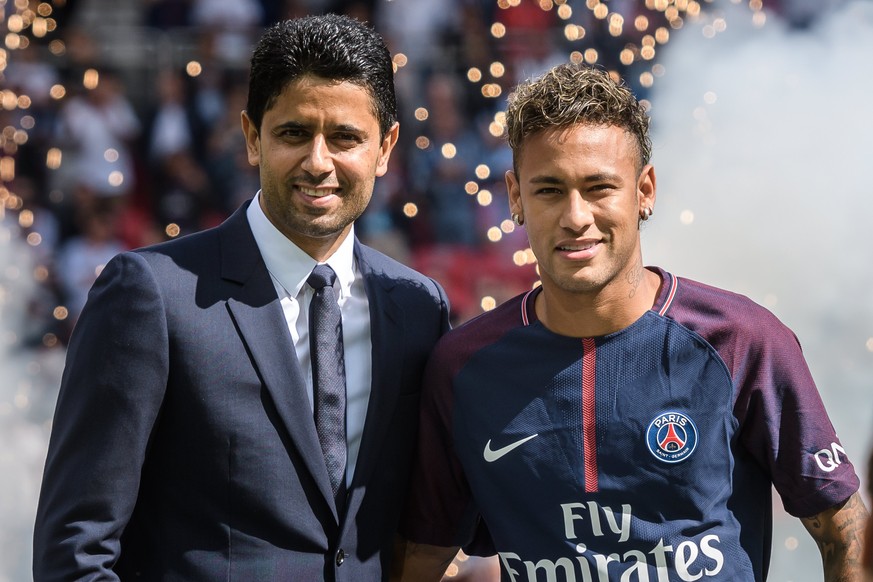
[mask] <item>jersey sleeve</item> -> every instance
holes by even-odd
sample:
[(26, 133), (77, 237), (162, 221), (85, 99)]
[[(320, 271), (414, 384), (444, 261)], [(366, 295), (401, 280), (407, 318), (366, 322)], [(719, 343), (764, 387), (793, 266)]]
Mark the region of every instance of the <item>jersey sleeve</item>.
[(859, 480), (842, 446), (826, 410), (795, 335), (771, 315), (761, 323), (757, 344), (750, 347), (742, 363), (734, 363), (739, 387), (735, 413), (740, 423), (740, 438), (742, 443), (768, 472), (787, 512), (797, 517), (808, 517), (841, 503), (858, 490)]
[(859, 480), (838, 438), (823, 403), (795, 334), (767, 309), (742, 296), (682, 278), (668, 316), (702, 336), (717, 350), (731, 374), (735, 393), (734, 415), (738, 423), (737, 446), (748, 452), (775, 487), (787, 512), (797, 517), (811, 516), (843, 502), (859, 488)]
[(452, 430), (452, 381), (455, 356), (445, 340), (453, 335), (450, 331), (436, 347), (427, 365), (422, 390), (419, 437), (409, 496), (401, 525), (401, 534), (412, 542), (446, 547), (465, 546), (472, 541), (478, 516), (462, 466), (456, 454)]

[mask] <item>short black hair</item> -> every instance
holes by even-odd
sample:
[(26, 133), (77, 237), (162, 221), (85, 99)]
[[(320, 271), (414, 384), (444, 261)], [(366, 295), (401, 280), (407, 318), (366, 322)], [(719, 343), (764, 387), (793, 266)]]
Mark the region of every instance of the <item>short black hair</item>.
[(305, 75), (312, 75), (326, 79), (351, 82), (366, 89), (372, 97), (375, 115), (378, 120), (382, 138), (397, 120), (393, 62), (382, 37), (370, 27), (351, 17), (334, 14), (328, 14), (281, 21), (270, 26), (261, 37), (252, 55), (246, 113), (259, 131), (264, 113), (274, 105), (276, 99), (287, 85)]

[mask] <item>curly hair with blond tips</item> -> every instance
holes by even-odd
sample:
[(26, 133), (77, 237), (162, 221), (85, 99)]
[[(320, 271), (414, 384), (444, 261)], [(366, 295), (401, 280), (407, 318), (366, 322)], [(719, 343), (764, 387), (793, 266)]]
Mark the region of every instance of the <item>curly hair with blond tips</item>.
[(517, 170), (517, 164), (525, 139), (531, 135), (547, 129), (560, 128), (578, 124), (588, 124), (606, 126), (617, 126), (625, 130), (633, 137), (638, 149), (640, 170), (650, 161), (652, 145), (648, 133), (649, 119), (643, 107), (625, 83), (600, 67), (582, 64), (567, 63), (556, 66), (540, 77), (521, 82), (509, 96), (506, 117), (508, 140), (513, 153), (513, 167)]

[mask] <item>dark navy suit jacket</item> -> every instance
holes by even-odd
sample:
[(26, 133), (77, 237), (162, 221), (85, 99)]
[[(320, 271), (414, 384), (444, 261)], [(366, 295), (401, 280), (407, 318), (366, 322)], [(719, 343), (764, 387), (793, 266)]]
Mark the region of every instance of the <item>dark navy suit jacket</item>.
[(448, 329), (448, 305), (443, 289), (435, 282), (357, 242), (354, 250), (370, 304), (372, 347), (372, 390), (356, 469), (343, 512), (337, 513), (298, 361), (275, 289), (248, 225), (244, 206), (219, 227), (159, 245), (119, 255), (106, 266), (93, 288), (71, 340), (54, 420), (34, 534), (34, 576), (37, 581), (82, 579), (203, 580), (385, 580), (399, 512), (405, 498), (418, 419), (419, 394), (424, 364), (436, 340)]

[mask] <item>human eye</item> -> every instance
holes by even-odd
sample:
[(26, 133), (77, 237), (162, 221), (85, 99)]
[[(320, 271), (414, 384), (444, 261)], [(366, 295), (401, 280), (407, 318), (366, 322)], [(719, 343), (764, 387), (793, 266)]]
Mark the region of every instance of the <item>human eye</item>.
[(340, 145), (344, 147), (353, 147), (363, 142), (363, 140), (360, 135), (354, 132), (344, 131), (338, 131), (333, 136), (333, 140)]
[(291, 141), (297, 141), (308, 138), (308, 134), (304, 128), (296, 126), (284, 126), (276, 133), (280, 138)]
[(533, 194), (540, 196), (553, 196), (560, 195), (562, 191), (559, 187), (550, 185), (546, 186), (540, 186), (533, 189)]
[(615, 185), (611, 183), (598, 183), (593, 185), (589, 188), (589, 192), (595, 195), (603, 196), (607, 196), (620, 189)]

